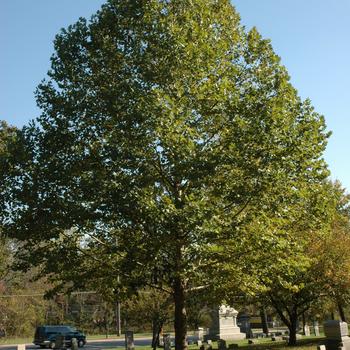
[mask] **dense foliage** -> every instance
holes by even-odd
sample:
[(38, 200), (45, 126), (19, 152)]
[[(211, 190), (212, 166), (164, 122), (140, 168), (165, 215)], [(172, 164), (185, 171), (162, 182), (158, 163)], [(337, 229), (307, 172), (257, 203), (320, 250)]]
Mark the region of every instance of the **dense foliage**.
[(2, 184), (8, 201), (3, 208), (3, 225), (7, 233), (21, 242), (23, 248), (16, 253), (23, 269), (33, 265), (40, 266), (42, 274), (72, 289), (84, 288), (87, 284), (116, 300), (146, 285), (160, 289), (172, 296), (175, 307), (176, 350), (186, 349), (186, 301), (192, 292), (204, 289), (214, 291), (224, 276), (234, 276), (233, 284), (246, 288), (263, 286), (251, 272), (269, 264), (269, 253), (279, 257), (278, 262), (289, 260), (285, 248), (290, 239), (288, 212), (295, 220), (310, 187), (315, 191), (327, 174), (322, 155), (327, 137), (323, 118), (314, 111), (309, 101), (301, 101), (278, 57), (267, 40), (262, 39), (256, 29), (246, 32), (240, 24), (238, 15), (228, 0), (109, 0), (89, 22), (83, 18), (57, 35), (48, 79), (38, 86), (37, 99), (42, 115), (25, 128), (15, 144), (17, 158)]

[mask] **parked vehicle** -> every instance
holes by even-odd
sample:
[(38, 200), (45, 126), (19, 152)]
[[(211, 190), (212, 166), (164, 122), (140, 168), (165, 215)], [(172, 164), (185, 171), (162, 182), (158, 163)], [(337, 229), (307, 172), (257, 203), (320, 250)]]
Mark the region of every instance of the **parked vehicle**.
[(78, 347), (83, 347), (86, 343), (86, 337), (84, 333), (71, 326), (65, 325), (46, 325), (37, 327), (34, 337), (33, 343), (40, 346), (42, 348), (49, 348), (54, 349), (56, 344), (56, 335), (63, 335), (64, 337), (65, 347), (71, 347), (73, 338), (76, 338), (77, 340)]

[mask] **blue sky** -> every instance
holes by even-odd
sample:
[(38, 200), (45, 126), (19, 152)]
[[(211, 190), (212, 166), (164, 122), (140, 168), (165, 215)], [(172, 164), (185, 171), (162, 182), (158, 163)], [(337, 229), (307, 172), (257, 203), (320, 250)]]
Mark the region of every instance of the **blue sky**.
[[(333, 132), (325, 156), (330, 168), (333, 179), (339, 179), (350, 192), (350, 164), (348, 157), (350, 146), (350, 122), (348, 105), (350, 101), (350, 27), (349, 23), (350, 9), (350, 0), (231, 0), (241, 15), (242, 22), (248, 30), (255, 25), (265, 38), (270, 38), (275, 50), (290, 73), (292, 82), (303, 98), (309, 97), (318, 112), (324, 115), (329, 129)], [(49, 66), (49, 59), (53, 51), (53, 40), (55, 35), (61, 28), (73, 23), (81, 16), (88, 17), (100, 7), (105, 0), (0, 0), (0, 118), (20, 127), (40, 113), (35, 104), (34, 91), (39, 82), (44, 78)]]

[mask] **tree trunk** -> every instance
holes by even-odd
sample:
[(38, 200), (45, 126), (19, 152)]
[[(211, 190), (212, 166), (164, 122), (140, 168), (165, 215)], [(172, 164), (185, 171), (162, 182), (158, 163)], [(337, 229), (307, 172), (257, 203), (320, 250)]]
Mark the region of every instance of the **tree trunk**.
[(294, 313), (290, 315), (290, 323), (288, 327), (289, 329), (289, 337), (288, 346), (295, 346), (296, 344), (297, 323), (298, 317), (296, 313)]
[(337, 303), (339, 314), (341, 321), (346, 322), (346, 319), (345, 315), (344, 310), (343, 308), (340, 300), (337, 300)]
[(260, 309), (260, 316), (262, 325), (263, 333), (268, 334), (269, 332), (267, 321), (267, 317), (265, 307), (262, 306)]
[(109, 332), (108, 319), (109, 318), (105, 317), (105, 328), (106, 340), (109, 336)]
[(186, 337), (187, 333), (187, 316), (185, 302), (186, 297), (185, 292), (184, 282), (180, 278), (176, 278), (174, 282), (174, 293), (175, 315), (174, 327), (175, 329), (175, 350), (187, 350), (188, 346)]
[(163, 324), (163, 322), (158, 318), (154, 318), (152, 322), (152, 346), (153, 350), (157, 350), (155, 349), (160, 346), (160, 334), (162, 330)]
[(306, 335), (305, 328), (307, 323), (306, 322), (305, 312), (303, 312), (302, 315), (302, 322), (303, 326), (302, 324), (303, 335)]

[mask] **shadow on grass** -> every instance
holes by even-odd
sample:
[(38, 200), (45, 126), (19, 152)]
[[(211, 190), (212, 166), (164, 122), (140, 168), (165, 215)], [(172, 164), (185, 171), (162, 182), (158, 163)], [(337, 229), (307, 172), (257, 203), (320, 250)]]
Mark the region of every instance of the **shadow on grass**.
[(297, 345), (293, 346), (288, 346), (286, 342), (287, 341), (281, 341), (252, 344), (241, 344), (240, 343), (239, 348), (245, 349), (260, 350), (267, 350), (272, 349), (279, 350), (288, 349), (293, 350), (291, 349), (306, 350), (311, 350), (316, 349), (317, 345), (320, 344), (324, 343), (325, 339), (326, 338), (318, 337), (317, 338), (301, 339), (297, 341)]

